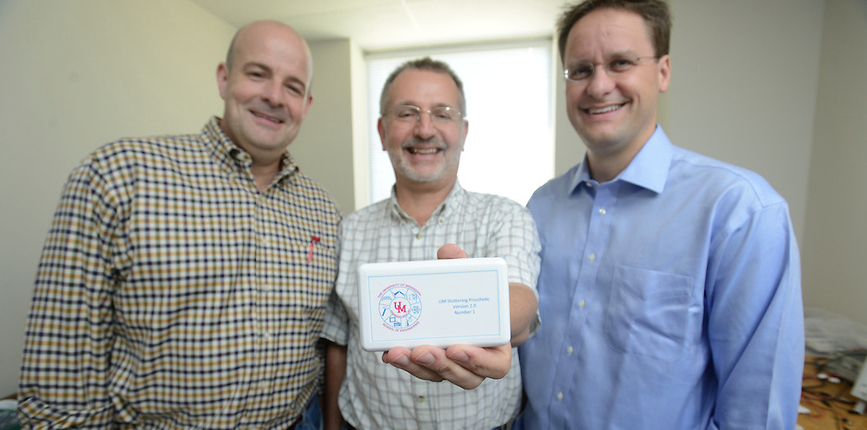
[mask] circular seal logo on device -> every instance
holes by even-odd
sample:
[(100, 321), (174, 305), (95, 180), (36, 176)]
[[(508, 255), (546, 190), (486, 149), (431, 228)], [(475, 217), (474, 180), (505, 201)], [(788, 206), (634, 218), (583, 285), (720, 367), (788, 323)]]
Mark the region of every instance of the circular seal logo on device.
[(422, 312), (422, 304), (419, 292), (412, 287), (402, 283), (390, 285), (380, 293), (379, 300), (379, 314), (382, 319), (383, 323), (387, 328), (397, 331), (403, 331), (411, 329), (417, 325)]

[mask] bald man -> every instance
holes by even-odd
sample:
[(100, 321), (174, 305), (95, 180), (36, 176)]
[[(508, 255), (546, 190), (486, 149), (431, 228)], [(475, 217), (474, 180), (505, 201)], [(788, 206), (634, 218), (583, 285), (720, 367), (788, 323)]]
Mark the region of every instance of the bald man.
[(185, 429), (297, 428), (320, 383), (323, 361), (319, 340), (326, 303), (337, 273), (336, 239), (340, 213), (330, 194), (300, 171), (287, 151), (311, 105), (312, 56), (304, 39), (291, 28), (276, 22), (258, 21), (241, 28), (232, 41), (226, 60), (217, 67), (217, 84), (226, 106), (222, 118), (212, 117), (198, 134), (120, 140), (97, 149), (72, 172), (63, 192), (42, 253), (28, 322), (19, 393), (19, 416), (26, 427), (120, 427)]

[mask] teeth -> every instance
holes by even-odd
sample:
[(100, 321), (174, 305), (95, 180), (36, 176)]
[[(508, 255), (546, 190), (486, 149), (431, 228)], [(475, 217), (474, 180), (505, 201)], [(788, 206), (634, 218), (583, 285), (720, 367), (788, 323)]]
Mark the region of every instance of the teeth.
[(439, 150), (436, 148), (421, 149), (415, 148), (410, 148), (409, 151), (414, 154), (434, 154)]
[(616, 106), (611, 106), (606, 108), (600, 109), (588, 109), (587, 111), (591, 114), (598, 114), (610, 112), (620, 109), (623, 105), (614, 105)]
[(254, 112), (253, 114), (258, 117), (265, 119), (278, 124), (282, 123), (282, 121), (278, 119), (267, 116), (257, 113)]

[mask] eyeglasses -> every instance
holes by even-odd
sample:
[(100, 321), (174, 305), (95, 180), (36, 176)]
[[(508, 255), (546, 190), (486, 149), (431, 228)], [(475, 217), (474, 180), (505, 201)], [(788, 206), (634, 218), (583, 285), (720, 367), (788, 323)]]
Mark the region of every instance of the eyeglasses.
[(620, 56), (609, 60), (605, 63), (594, 63), (587, 61), (578, 62), (567, 67), (564, 71), (564, 76), (568, 81), (577, 82), (582, 82), (587, 80), (593, 76), (596, 70), (596, 65), (601, 66), (609, 77), (615, 77), (627, 73), (635, 68), (641, 60), (650, 59), (657, 59), (657, 57), (648, 56), (642, 57), (624, 57)]
[(431, 121), (435, 124), (439, 124), (443, 125), (456, 122), (462, 118), (460, 111), (448, 106), (441, 106), (435, 107), (429, 110), (423, 110), (417, 106), (409, 105), (398, 105), (386, 113), (392, 118), (400, 122), (407, 123), (415, 123), (420, 122), (422, 113), (428, 113)]

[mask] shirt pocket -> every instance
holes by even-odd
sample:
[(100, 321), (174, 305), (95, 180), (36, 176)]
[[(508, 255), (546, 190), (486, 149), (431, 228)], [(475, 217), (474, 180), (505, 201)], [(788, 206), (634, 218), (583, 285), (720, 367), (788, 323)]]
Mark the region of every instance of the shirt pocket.
[(692, 286), (692, 277), (625, 266), (616, 266), (605, 319), (605, 329), (609, 345), (616, 350), (628, 354), (667, 361), (672, 361), (678, 358), (683, 351), (689, 323), (689, 308)]

